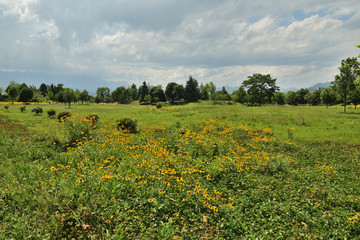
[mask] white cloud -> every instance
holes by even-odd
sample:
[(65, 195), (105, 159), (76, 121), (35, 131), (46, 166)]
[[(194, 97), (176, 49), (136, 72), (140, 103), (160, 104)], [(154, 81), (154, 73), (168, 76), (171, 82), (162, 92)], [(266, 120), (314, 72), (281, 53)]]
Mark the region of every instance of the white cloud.
[(160, 83), (165, 86), (168, 81), (185, 82), (190, 74), (202, 82), (212, 81), (218, 85), (240, 85), (247, 76), (258, 72), (271, 74), (283, 88), (294, 87), (305, 87), (317, 82), (331, 81), (342, 58), (358, 55), (355, 45), (359, 44), (360, 32), (358, 25), (360, 18), (360, 2), (356, 0), (336, 1), (313, 1), (309, 0), (295, 1), (241, 1), (229, 0), (225, 1), (205, 0), (194, 1), (186, 0), (181, 1), (165, 0), (148, 1), (132, 0), (91, 2), (86, 0), (73, 1), (67, 0), (56, 1), (36, 0), (0, 0), (0, 28), (2, 32), (0, 39), (0, 65), (5, 69), (46, 72), (57, 74), (73, 74), (85, 76), (95, 76), (112, 81), (125, 81), (139, 83), (145, 80), (155, 84)]

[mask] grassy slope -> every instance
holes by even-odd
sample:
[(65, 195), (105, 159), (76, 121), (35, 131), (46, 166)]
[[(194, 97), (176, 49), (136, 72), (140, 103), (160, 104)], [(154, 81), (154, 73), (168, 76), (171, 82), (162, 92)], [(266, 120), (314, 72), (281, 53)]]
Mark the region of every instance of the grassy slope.
[[(357, 214), (360, 210), (358, 157), (360, 152), (359, 146), (360, 138), (354, 129), (360, 117), (357, 110), (349, 110), (350, 114), (341, 114), (342, 108), (272, 106), (253, 108), (238, 106), (216, 106), (203, 103), (175, 107), (167, 109), (155, 109), (145, 106), (124, 106), (74, 105), (70, 112), (87, 113), (96, 113), (103, 119), (113, 121), (122, 116), (130, 116), (136, 118), (142, 126), (169, 125), (171, 130), (176, 125), (195, 127), (194, 122), (201, 119), (216, 119), (220, 121), (226, 120), (237, 126), (244, 124), (255, 127), (267, 127), (273, 129), (274, 135), (285, 141), (288, 137), (288, 127), (293, 127), (295, 145), (271, 144), (261, 145), (264, 152), (272, 153), (277, 157), (280, 153), (297, 160), (290, 164), (278, 158), (260, 171), (250, 171), (245, 174), (225, 177), (209, 187), (219, 186), (234, 199), (232, 210), (222, 210), (221, 214), (210, 213), (200, 208), (192, 207), (198, 214), (194, 216), (184, 210), (175, 215), (165, 211), (161, 217), (161, 221), (131, 221), (132, 215), (126, 211), (118, 218), (131, 226), (112, 229), (104, 222), (107, 216), (103, 216), (103, 221), (82, 216), (92, 212), (100, 215), (107, 211), (118, 209), (128, 209), (138, 211), (141, 218), (146, 218), (147, 211), (140, 206), (127, 201), (119, 195), (107, 193), (112, 191), (110, 181), (106, 188), (98, 190), (96, 197), (91, 196), (94, 202), (84, 203), (87, 198), (76, 186), (54, 177), (49, 169), (66, 158), (60, 151), (59, 145), (53, 145), (53, 140), (40, 132), (63, 137), (62, 132), (49, 126), (57, 125), (56, 120), (49, 119), (46, 115), (47, 108), (55, 108), (57, 112), (67, 110), (64, 106), (43, 106), (45, 112), (40, 116), (34, 116), (29, 110), (21, 114), (17, 107), (11, 105), (9, 110), (0, 109), (0, 114), (17, 120), (29, 129), (3, 127), (1, 132), (0, 153), (0, 185), (5, 187), (1, 189), (0, 207), (1, 213), (0, 237), (5, 238), (37, 238), (53, 235), (67, 237), (60, 232), (75, 226), (60, 226), (56, 221), (74, 221), (86, 230), (86, 223), (96, 224), (105, 231), (75, 233), (67, 231), (68, 236), (98, 236), (107, 237), (124, 231), (140, 238), (162, 238), (166, 235), (177, 238), (184, 236), (197, 238), (201, 236), (206, 238), (219, 237), (235, 238), (235, 236), (269, 238), (283, 237), (288, 238), (354, 238), (360, 231)], [(134, 199), (149, 199), (146, 194), (140, 193)], [(55, 185), (44, 183), (44, 179), (54, 179)], [(69, 154), (78, 154), (76, 149)], [(114, 197), (121, 199), (121, 205)], [(94, 153), (84, 153), (95, 157)], [(65, 209), (70, 209), (71, 217)], [(183, 206), (169, 205), (174, 208)], [(94, 188), (100, 186), (88, 184)], [(106, 210), (100, 210), (105, 204)], [(170, 200), (165, 198), (164, 203)]]

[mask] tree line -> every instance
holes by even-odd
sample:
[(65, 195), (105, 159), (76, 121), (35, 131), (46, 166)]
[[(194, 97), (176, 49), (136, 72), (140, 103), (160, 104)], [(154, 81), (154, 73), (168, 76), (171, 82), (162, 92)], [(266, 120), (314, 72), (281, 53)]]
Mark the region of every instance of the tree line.
[(106, 87), (97, 87), (96, 96), (90, 95), (87, 90), (80, 91), (69, 88), (64, 88), (62, 84), (52, 85), (41, 84), (39, 88), (11, 81), (4, 92), (0, 87), (0, 101), (39, 102), (44, 102), (48, 100), (59, 102), (70, 105), (73, 102), (80, 102), (113, 103), (128, 104), (136, 100), (141, 104), (156, 104), (160, 102), (167, 102), (171, 104), (180, 104), (190, 102), (195, 102), (200, 100), (207, 101), (213, 101), (214, 103), (235, 102), (249, 105), (250, 106), (259, 106), (265, 104), (272, 104), (281, 105), (285, 104), (294, 105), (302, 105), (306, 104), (313, 105), (325, 104), (326, 106), (341, 103), (345, 105), (352, 103), (356, 106), (360, 103), (360, 65), (356, 57), (343, 59), (338, 73), (335, 77), (330, 88), (320, 89), (311, 92), (307, 89), (303, 88), (299, 90), (285, 93), (279, 91), (279, 86), (276, 85), (276, 79), (269, 74), (264, 74), (256, 73), (247, 77), (239, 88), (229, 94), (223, 86), (221, 90), (218, 90), (213, 82), (198, 85), (198, 80), (190, 76), (185, 86), (174, 82), (167, 83), (165, 89), (160, 85), (153, 86), (144, 81), (138, 88), (134, 83), (129, 87), (120, 86), (113, 91)]

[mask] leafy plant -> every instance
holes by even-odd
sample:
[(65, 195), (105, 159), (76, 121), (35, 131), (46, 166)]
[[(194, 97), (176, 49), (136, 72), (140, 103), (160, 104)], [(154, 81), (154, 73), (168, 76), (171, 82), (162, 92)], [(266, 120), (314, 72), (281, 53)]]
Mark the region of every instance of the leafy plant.
[(56, 116), (56, 111), (54, 109), (50, 109), (47, 111), (48, 117), (54, 118), (55, 114)]
[(119, 129), (124, 130), (122, 131), (127, 131), (131, 133), (137, 133), (137, 121), (138, 120), (127, 117), (124, 117), (116, 121), (117, 127)]
[(43, 109), (40, 107), (36, 107), (31, 110), (31, 111), (35, 113), (35, 115), (37, 115), (43, 112)]
[(57, 116), (57, 117), (59, 121), (59, 122), (64, 121), (65, 121), (65, 119), (71, 116), (71, 113), (69, 112), (60, 112)]
[(20, 106), (19, 108), (21, 112), (27, 111), (26, 110), (26, 106)]
[(10, 106), (6, 105), (4, 107), (6, 110), (10, 108), (8, 107)]

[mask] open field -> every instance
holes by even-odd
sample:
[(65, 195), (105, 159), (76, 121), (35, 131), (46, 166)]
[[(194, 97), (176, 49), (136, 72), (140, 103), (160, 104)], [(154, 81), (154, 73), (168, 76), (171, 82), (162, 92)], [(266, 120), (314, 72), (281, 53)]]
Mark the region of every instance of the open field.
[[(341, 106), (325, 107), (303, 107), (279, 106), (247, 107), (240, 105), (214, 105), (204, 102), (178, 106), (172, 106), (159, 109), (149, 106), (125, 105), (89, 105), (73, 104), (71, 110), (63, 105), (41, 105), (44, 112), (36, 117), (31, 111), (33, 105), (27, 106), (27, 112), (20, 113), (19, 105), (10, 105), (9, 109), (0, 108), (0, 239), (233, 239), (344, 239), (355, 238), (360, 234), (359, 135), (356, 128), (360, 121), (360, 110), (350, 109), (343, 115)], [(137, 119), (139, 132), (134, 134), (116, 129), (115, 120), (125, 116)], [(49, 109), (71, 112), (72, 117), (61, 123), (55, 118), (49, 118), (46, 113)], [(96, 113), (100, 118), (96, 123), (85, 116)]]

